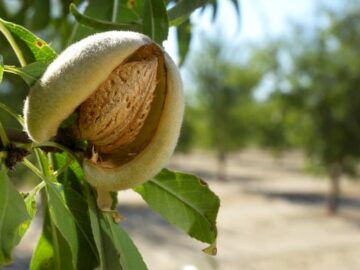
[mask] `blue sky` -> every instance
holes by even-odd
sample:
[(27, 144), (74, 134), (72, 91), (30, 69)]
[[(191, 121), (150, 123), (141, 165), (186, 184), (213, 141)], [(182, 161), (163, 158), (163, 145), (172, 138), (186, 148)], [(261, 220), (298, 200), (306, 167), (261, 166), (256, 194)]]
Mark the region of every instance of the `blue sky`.
[[(320, 17), (317, 12), (319, 5), (333, 6), (344, 4), (345, 0), (298, 0), (294, 1), (284, 0), (240, 0), (241, 10), (241, 23), (239, 24), (234, 7), (230, 0), (218, 0), (220, 4), (217, 17), (214, 23), (212, 20), (212, 12), (211, 8), (206, 9), (201, 15), (197, 10), (191, 17), (194, 26), (193, 33), (193, 38), (191, 44), (191, 53), (201, 50), (201, 42), (204, 35), (219, 37), (226, 40), (226, 43), (231, 44), (231, 48), (236, 48), (249, 43), (254, 44), (263, 42), (272, 37), (283, 36), (288, 34), (291, 27), (291, 23), (299, 23), (307, 27), (311, 28)], [(172, 28), (170, 32), (169, 39), (164, 44), (165, 48), (177, 63), (178, 60), (175, 38), (175, 32)], [(271, 79), (265, 79), (255, 92), (255, 97), (260, 100), (265, 99), (268, 95), (271, 88)], [(189, 91), (192, 84), (191, 79), (186, 77), (186, 72), (182, 72), (185, 83), (185, 89)], [(234, 58), (239, 57), (234, 54)]]
[[(230, 0), (219, 0), (220, 6), (218, 12), (219, 12), (214, 24), (211, 19), (211, 11), (210, 7), (201, 14), (198, 11), (193, 14), (191, 18), (195, 26), (193, 33), (192, 50), (198, 49), (201, 45), (201, 34), (205, 33), (211, 36), (221, 34), (221, 36), (235, 45), (245, 43), (254, 43), (261, 42), (269, 37), (284, 35), (288, 32), (290, 22), (299, 22), (304, 25), (311, 26), (316, 18), (316, 11), (319, 4), (335, 5), (340, 3), (344, 0), (299, 0), (295, 1), (283, 0), (240, 0), (241, 10), (241, 26), (239, 26), (235, 11)], [(173, 57), (177, 62), (176, 47), (174, 40), (174, 31), (171, 31), (168, 41), (164, 44), (166, 49)]]

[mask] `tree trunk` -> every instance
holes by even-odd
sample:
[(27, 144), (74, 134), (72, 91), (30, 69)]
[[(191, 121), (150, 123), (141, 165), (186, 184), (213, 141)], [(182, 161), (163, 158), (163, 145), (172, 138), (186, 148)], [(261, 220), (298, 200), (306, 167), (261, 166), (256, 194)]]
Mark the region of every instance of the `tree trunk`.
[(340, 181), (342, 173), (342, 166), (338, 163), (332, 163), (328, 168), (328, 172), (330, 179), (330, 185), (329, 192), (327, 198), (327, 210), (329, 214), (333, 215), (337, 213), (338, 211), (340, 200)]
[(227, 180), (226, 173), (226, 154), (224, 152), (220, 151), (217, 156), (218, 165), (217, 172), (217, 179), (220, 181), (225, 181)]

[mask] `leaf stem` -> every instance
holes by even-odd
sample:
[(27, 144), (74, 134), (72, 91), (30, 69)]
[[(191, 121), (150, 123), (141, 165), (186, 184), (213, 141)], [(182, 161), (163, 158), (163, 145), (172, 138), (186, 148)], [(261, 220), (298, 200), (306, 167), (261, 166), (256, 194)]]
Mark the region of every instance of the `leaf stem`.
[(29, 197), (33, 196), (34, 195), (40, 191), (43, 187), (45, 187), (46, 184), (45, 181), (41, 181), (40, 183), (31, 190), (28, 196)]
[[(22, 71), (21, 68), (15, 67), (17, 66), (4, 65), (4, 72), (6, 72), (18, 75), (23, 78), (25, 78), (31, 81), (37, 80), (36, 79), (36, 78), (30, 75), (25, 72)], [(26, 80), (25, 81), (26, 83)]]
[(25, 66), (27, 64), (22, 52), (15, 40), (8, 29), (6, 28), (4, 20), (0, 19), (0, 31), (5, 37), (14, 51), (19, 61), (21, 66)]
[[(43, 194), (42, 192), (42, 200), (44, 212), (48, 210), (47, 214), (49, 215), (49, 221), (51, 229), (51, 232), (54, 243), (54, 256), (56, 264), (56, 269), (59, 270), (61, 269), (61, 264), (60, 253), (59, 249), (60, 247), (55, 225), (54, 226), (54, 222), (51, 220), (50, 209), (48, 199), (47, 189), (45, 189)], [(45, 183), (48, 182), (47, 176), (49, 176), (48, 169), (42, 160), (41, 154), (42, 155), (43, 154), (40, 149), (35, 149), (35, 154), (39, 164), (41, 171), (39, 172), (42, 178), (44, 179)]]
[(49, 142), (39, 143), (33, 143), (33, 148), (49, 147), (53, 147), (61, 150), (69, 154), (70, 158), (77, 161), (80, 165), (81, 163), (81, 161), (71, 150), (64, 146), (55, 142), (47, 141)]
[(0, 139), (2, 143), (2, 144), (4, 147), (8, 146), (10, 142), (3, 126), (0, 120)]
[(37, 176), (42, 180), (45, 182), (48, 181), (48, 180), (37, 167), (26, 158), (24, 158), (23, 163), (27, 168), (28, 168)]
[(24, 127), (24, 120), (21, 115), (16, 113), (8, 106), (3, 103), (0, 102), (0, 109), (4, 110), (6, 112), (14, 118)]
[(113, 0), (113, 4), (112, 17), (111, 21), (114, 23), (116, 22), (116, 20), (118, 12), (118, 7), (119, 1), (117, 0)]
[(70, 166), (73, 161), (74, 160), (70, 158), (61, 168), (57, 170), (53, 173), (54, 177), (57, 177), (66, 171), (66, 169)]

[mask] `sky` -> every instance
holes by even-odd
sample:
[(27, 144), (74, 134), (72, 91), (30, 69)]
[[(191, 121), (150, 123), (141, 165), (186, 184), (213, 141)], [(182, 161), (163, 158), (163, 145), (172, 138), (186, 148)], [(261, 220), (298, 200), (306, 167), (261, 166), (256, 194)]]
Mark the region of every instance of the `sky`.
[[(287, 35), (291, 27), (291, 23), (297, 22), (306, 27), (311, 27), (318, 18), (317, 11), (319, 4), (335, 7), (345, 1), (343, 0), (299, 0), (295, 1), (283, 0), (239, 0), (241, 9), (241, 18), (238, 17), (234, 7), (230, 0), (219, 0), (219, 5), (218, 14), (214, 23), (212, 20), (212, 12), (211, 8), (207, 8), (203, 13), (197, 11), (190, 17), (194, 27), (190, 53), (195, 53), (201, 49), (202, 42), (204, 35), (224, 39), (227, 43), (231, 43), (231, 47), (235, 48), (244, 44), (255, 44), (263, 42), (269, 38)], [(164, 44), (165, 48), (175, 61), (178, 62), (177, 49), (175, 36), (176, 36), (175, 30), (171, 28), (168, 40)], [(272, 89), (270, 81), (264, 81), (255, 92), (255, 97), (260, 100), (265, 100), (269, 93), (268, 89)], [(190, 86), (186, 84), (192, 80), (186, 77), (186, 71), (183, 70), (182, 75), (185, 82), (185, 89), (189, 90)], [(239, 57), (234, 54), (234, 58)]]
[[(201, 15), (197, 10), (191, 17), (194, 26), (191, 47), (193, 51), (201, 48), (201, 40), (203, 33), (212, 36), (218, 36), (227, 40), (235, 45), (243, 43), (254, 43), (261, 42), (269, 37), (284, 35), (288, 32), (289, 28), (290, 22), (299, 22), (304, 25), (311, 26), (316, 18), (316, 11), (318, 4), (324, 3), (328, 5), (334, 5), (344, 0), (300, 0), (295, 1), (283, 0), (239, 0), (241, 8), (241, 13), (240, 24), (233, 5), (230, 0), (218, 0), (220, 4), (217, 17), (214, 23), (212, 20), (212, 12), (211, 8), (207, 8)], [(173, 28), (170, 32), (168, 41), (164, 44), (166, 49), (177, 62), (177, 50), (175, 42), (175, 32)]]

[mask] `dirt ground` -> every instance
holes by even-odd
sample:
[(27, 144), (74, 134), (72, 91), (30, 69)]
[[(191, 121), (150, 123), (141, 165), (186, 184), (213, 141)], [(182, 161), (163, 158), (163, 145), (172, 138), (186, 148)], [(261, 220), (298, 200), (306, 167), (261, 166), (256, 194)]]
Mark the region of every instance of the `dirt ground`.
[[(161, 217), (149, 210), (138, 195), (131, 191), (121, 192), (119, 196), (120, 203), (119, 210), (126, 218), (123, 225), (131, 235), (141, 252), (150, 270), (301, 270), (360, 270), (360, 184), (344, 180), (342, 206), (338, 217), (328, 216), (324, 208), (324, 196), (328, 183), (322, 178), (303, 173), (303, 159), (299, 154), (290, 153), (280, 159), (275, 159), (259, 150), (248, 150), (243, 153), (232, 156), (228, 164), (228, 182), (220, 182), (215, 179), (216, 162), (209, 155), (198, 153), (187, 156), (176, 155), (171, 162), (171, 168), (195, 173), (207, 180), (210, 186), (221, 198), (221, 207), (218, 219), (219, 236), (218, 241), (218, 255), (213, 258), (200, 252), (206, 245), (195, 241), (166, 223)], [(24, 241), (17, 247), (15, 255), (16, 263), (4, 269), (27, 269), (31, 250), (35, 245), (41, 221), (35, 220)]]

